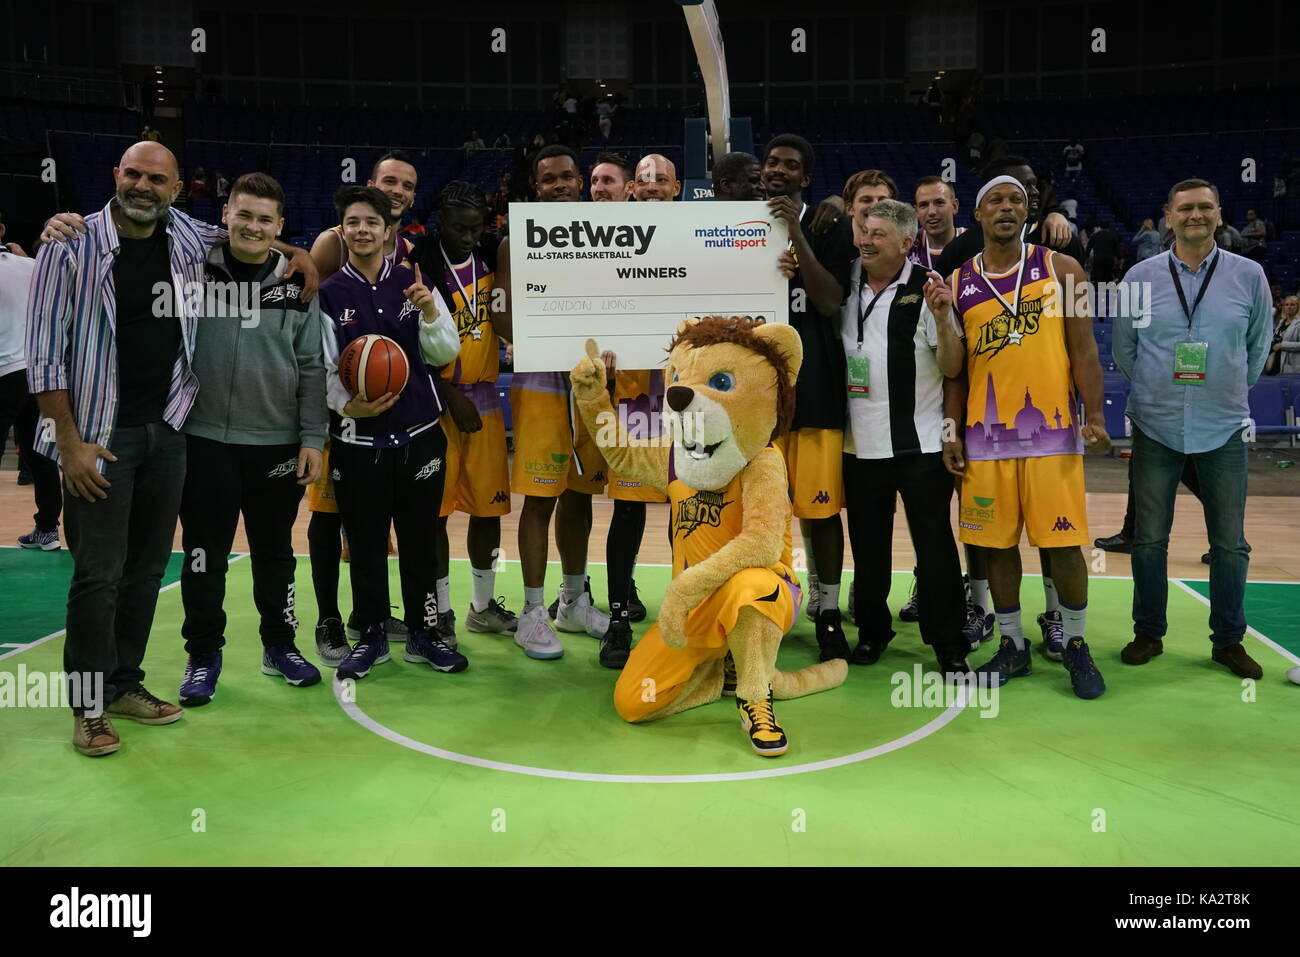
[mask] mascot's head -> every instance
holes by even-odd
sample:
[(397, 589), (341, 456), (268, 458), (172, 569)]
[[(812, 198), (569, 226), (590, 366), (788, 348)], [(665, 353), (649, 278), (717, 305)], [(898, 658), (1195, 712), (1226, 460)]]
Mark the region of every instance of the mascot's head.
[(766, 324), (750, 317), (711, 317), (683, 320), (671, 345), (665, 375), (665, 427), (673, 439), (675, 472), (682, 481), (696, 490), (721, 490), (772, 440), (788, 431), (793, 416), (795, 383), (802, 360), (802, 346), (798, 332), (788, 325)]

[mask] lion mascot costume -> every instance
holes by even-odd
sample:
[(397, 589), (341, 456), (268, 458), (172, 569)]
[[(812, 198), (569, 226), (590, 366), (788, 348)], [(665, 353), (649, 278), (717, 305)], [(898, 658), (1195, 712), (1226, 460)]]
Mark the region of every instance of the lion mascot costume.
[(802, 359), (801, 341), (795, 329), (745, 317), (712, 317), (684, 320), (671, 344), (665, 375), (665, 427), (670, 443), (630, 439), (614, 413), (606, 386), (606, 369), (594, 340), (586, 343), (587, 356), (571, 371), (572, 392), (581, 415), (612, 470), (665, 492), (670, 498), (673, 570), (657, 621), (635, 646), (614, 690), (615, 708), (627, 722), (651, 721), (734, 694), (753, 749), (764, 757), (783, 754), (790, 746), (773, 710), (773, 698), (793, 698), (839, 686), (847, 676), (847, 663), (839, 658), (786, 674), (775, 667), (779, 643), (796, 618), (800, 601), (798, 581), (792, 567), (790, 528), (792, 513), (784, 461), (771, 442), (788, 430), (793, 411), (795, 382)]

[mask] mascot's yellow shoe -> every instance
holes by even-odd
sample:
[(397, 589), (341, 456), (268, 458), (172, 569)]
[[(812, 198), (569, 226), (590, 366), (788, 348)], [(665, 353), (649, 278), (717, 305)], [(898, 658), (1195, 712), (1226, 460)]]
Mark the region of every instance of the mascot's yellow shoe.
[(737, 703), (742, 719), (742, 726), (749, 735), (752, 748), (758, 754), (764, 756), (778, 756), (787, 752), (789, 743), (783, 730), (777, 722), (774, 715), (772, 697), (770, 692), (766, 698), (752, 701), (737, 698)]

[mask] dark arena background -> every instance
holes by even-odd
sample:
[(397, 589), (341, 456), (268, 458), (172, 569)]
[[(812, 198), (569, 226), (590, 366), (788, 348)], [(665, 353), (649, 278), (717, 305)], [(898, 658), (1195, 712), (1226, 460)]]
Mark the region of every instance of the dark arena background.
[[(32, 529), (33, 494), (9, 436), (0, 470), (0, 698), (0, 864), (11, 867), (424, 866), (954, 866), (1252, 868), (1300, 864), (1300, 690), (1286, 678), (1300, 663), (1300, 364), (1294, 351), (1249, 389), (1247, 648), (1264, 676), (1243, 680), (1210, 659), (1208, 537), (1199, 500), (1180, 487), (1168, 551), (1168, 630), (1161, 659), (1138, 669), (1120, 661), (1132, 633), (1133, 576), (1128, 548), (1084, 547), (1091, 581), (1087, 638), (1109, 688), (1099, 701), (1078, 700), (1059, 665), (1040, 655), (1034, 618), (1044, 609), (1038, 550), (1023, 542), (1022, 604), (1035, 677), (1005, 686), (992, 710), (897, 692), (934, 663), (915, 622), (900, 621), (915, 561), (902, 508), (894, 518), (891, 605), (896, 635), (879, 664), (851, 666), (843, 687), (779, 705), (791, 751), (775, 761), (752, 754), (729, 699), (644, 726), (625, 723), (610, 704), (616, 673), (599, 665), (600, 641), (564, 633), (562, 660), (532, 661), (510, 637), (464, 630), (472, 589), (464, 512), (450, 516), (450, 606), (461, 615), (465, 674), (434, 675), (398, 655), (349, 693), (327, 672), (317, 686), (296, 688), (259, 670), (258, 615), (243, 524), (230, 549), (221, 694), (168, 728), (118, 721), (121, 753), (89, 761), (70, 746), (66, 705), (31, 693), (35, 679), (61, 670), (72, 562), (69, 548), (18, 548)], [(413, 204), (398, 230), (412, 242), (439, 229), (438, 195), (452, 179), (475, 184), (488, 199), (485, 248), (508, 232), (510, 204), (535, 200), (529, 172), (538, 149), (559, 142), (577, 152), (586, 201), (600, 153), (668, 158), (687, 202), (710, 200), (712, 164), (730, 149), (757, 155), (780, 133), (805, 136), (816, 153), (804, 200), (813, 208), (861, 170), (885, 171), (909, 204), (918, 178), (937, 175), (953, 186), (957, 227), (970, 227), (984, 164), (1014, 154), (1033, 167), (1043, 202), (1067, 218), (1093, 267), (1124, 271), (1172, 242), (1162, 217), (1169, 187), (1193, 176), (1217, 185), (1223, 222), (1217, 243), (1264, 268), (1281, 342), (1300, 293), (1300, 5), (1292, 2), (928, 2), (912, 4), (714, 0), (707, 2), (414, 4), (411, 11), (323, 0), (314, 3), (0, 0), (0, 209), (6, 242), (35, 258), (49, 216), (99, 212), (115, 193), (113, 170), (132, 143), (154, 139), (175, 154), (181, 187), (173, 207), (215, 225), (235, 179), (260, 170), (284, 187), (284, 242), (305, 249), (339, 220), (333, 197), (342, 184), (364, 185), (379, 157), (400, 149), (418, 173)], [(1111, 451), (1086, 458), (1087, 524), (1098, 540), (1122, 531), (1134, 430), (1125, 413), (1133, 387), (1114, 357), (1117, 305), (1107, 297), (1093, 315)], [(179, 527), (143, 662), (152, 692), (174, 702), (185, 666)], [(1110, 873), (1085, 908), (1096, 931), (1120, 919), (1170, 916), (1129, 895), (1236, 890), (1231, 871), (1215, 884), (1182, 870), (1178, 879)], [(670, 579), (668, 507), (650, 504), (634, 579), (651, 627)], [(313, 662), (314, 603), (305, 499), (293, 532), (299, 649)], [(502, 520), (496, 589), (509, 609), (525, 607), (517, 543), (522, 494)], [(589, 569), (595, 605), (607, 608), (605, 550), (613, 503), (594, 496)], [(1071, 896), (1011, 877), (1005, 922), (1023, 907), (1071, 911)], [(815, 625), (800, 611), (779, 652), (786, 670), (818, 660)], [(497, 383), (512, 444), (510, 356), (501, 342)], [(76, 869), (58, 887), (111, 892), (116, 885)], [(1252, 908), (1204, 905), (1184, 917), (1250, 919)], [(949, 871), (924, 892), (929, 901), (972, 880)], [(552, 540), (545, 602), (559, 589), (558, 551)], [(346, 564), (337, 588), (346, 617), (351, 593)], [(400, 601), (397, 557), (388, 562), (394, 602)], [(991, 657), (996, 640), (971, 653), (972, 667)], [(747, 902), (767, 883), (742, 877)], [(843, 606), (854, 574), (846, 546)]]

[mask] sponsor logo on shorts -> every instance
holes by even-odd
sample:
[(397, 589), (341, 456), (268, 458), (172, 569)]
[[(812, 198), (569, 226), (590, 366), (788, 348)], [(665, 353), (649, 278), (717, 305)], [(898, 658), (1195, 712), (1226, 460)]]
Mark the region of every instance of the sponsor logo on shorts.
[(559, 455), (553, 453), (550, 457), (551, 461), (531, 460), (524, 465), (527, 472), (534, 473), (567, 473), (569, 456), (565, 454)]
[(489, 503), (489, 504), (508, 503), (509, 501), (509, 496), (507, 492), (503, 490), (500, 490), (494, 494)]
[(297, 460), (295, 458), (276, 465), (267, 473), (267, 477), (272, 478), (276, 478), (296, 474), (297, 468)]
[(419, 481), (430, 477), (441, 470), (442, 464), (442, 458), (438, 457), (431, 460), (423, 466), (420, 469), (414, 476), (414, 480)]
[(550, 478), (541, 478), (535, 476), (531, 478), (533, 482), (539, 484), (545, 484), (549, 485), (558, 483), (558, 479)]
[(811, 503), (816, 504), (828, 504), (830, 500), (829, 492), (825, 490), (821, 490), (811, 499)]
[(643, 483), (622, 480), (618, 480), (615, 484), (619, 487), (628, 488), (641, 488)]
[(989, 522), (995, 520), (996, 514), (994, 507), (992, 507), (996, 499), (991, 497), (973, 496), (974, 506), (963, 506), (960, 511), (962, 519), (968, 519)]
[(1053, 531), (1062, 531), (1077, 530), (1067, 517), (1063, 516), (1058, 516), (1056, 521), (1052, 528)]
[(972, 530), (983, 530), (984, 526), (977, 524), (969, 523), (962, 521), (958, 523), (960, 527)]

